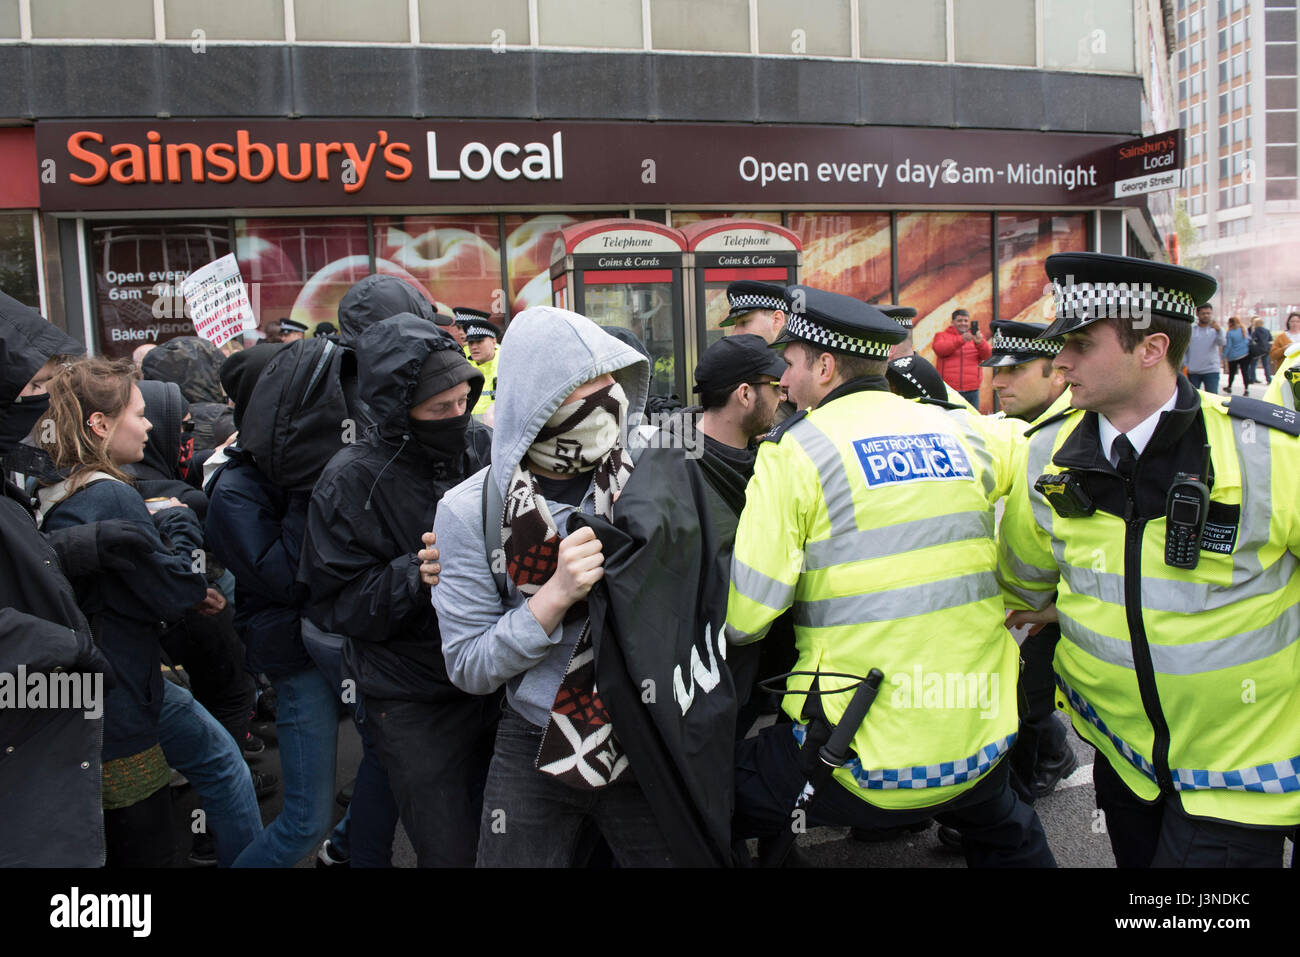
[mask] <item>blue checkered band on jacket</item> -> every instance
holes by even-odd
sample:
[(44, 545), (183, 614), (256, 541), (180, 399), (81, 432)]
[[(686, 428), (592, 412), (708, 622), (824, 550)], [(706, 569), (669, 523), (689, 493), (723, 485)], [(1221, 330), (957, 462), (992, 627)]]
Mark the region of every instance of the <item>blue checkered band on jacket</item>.
[[(851, 773), (859, 787), (872, 790), (916, 789), (951, 786), (974, 780), (988, 771), (1004, 755), (1009, 751), (1017, 735), (1013, 734), (980, 748), (976, 754), (956, 761), (943, 762), (938, 764), (897, 769), (864, 769), (858, 756), (842, 766)], [(792, 729), (798, 744), (802, 746), (807, 733), (806, 725), (795, 724)]]
[(1134, 284), (1127, 287), (1123, 284), (1082, 283), (1064, 286), (1053, 282), (1057, 316), (1071, 318), (1130, 318), (1154, 311), (1192, 320), (1196, 318), (1197, 303), (1192, 295), (1184, 291), (1155, 286)]
[(1047, 356), (1054, 356), (1060, 353), (1063, 346), (1063, 339), (1034, 339), (1006, 336), (1002, 335), (1000, 330), (995, 330), (991, 345), (993, 353), (1035, 353)]
[(730, 310), (735, 311), (749, 309), (787, 310), (787, 304), (783, 297), (772, 295), (747, 293), (729, 296)]
[(497, 334), (495, 330), (489, 327), (467, 323), (465, 329), (465, 334), (467, 338), (474, 337), (491, 337), (495, 338)]
[[(1221, 771), (1170, 768), (1174, 788), (1181, 791), (1219, 789), (1270, 793), (1283, 793), (1300, 791), (1300, 755), (1290, 759), (1238, 770)], [(1110, 740), (1125, 759), (1153, 782), (1157, 781), (1154, 767), (1146, 758), (1112, 732), (1097, 714), (1095, 709), (1057, 675), (1056, 682), (1077, 712)]]
[(784, 330), (791, 335), (812, 342), (825, 348), (874, 358), (887, 359), (891, 350), (891, 344), (855, 338), (833, 331), (810, 320), (804, 315), (797, 314), (790, 316)]

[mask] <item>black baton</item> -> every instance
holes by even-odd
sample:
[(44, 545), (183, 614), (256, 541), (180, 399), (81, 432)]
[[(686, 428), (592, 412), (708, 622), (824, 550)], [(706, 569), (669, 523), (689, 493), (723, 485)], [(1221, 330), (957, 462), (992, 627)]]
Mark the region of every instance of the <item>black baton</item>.
[(791, 821), (765, 850), (761, 864), (765, 867), (780, 867), (795, 842), (794, 820), (800, 811), (805, 811), (815, 798), (817, 790), (832, 781), (834, 771), (847, 761), (853, 738), (873, 704), (884, 676), (879, 669), (873, 668), (858, 686), (846, 710), (827, 741), (818, 751), (818, 762), (797, 797), (790, 815)]

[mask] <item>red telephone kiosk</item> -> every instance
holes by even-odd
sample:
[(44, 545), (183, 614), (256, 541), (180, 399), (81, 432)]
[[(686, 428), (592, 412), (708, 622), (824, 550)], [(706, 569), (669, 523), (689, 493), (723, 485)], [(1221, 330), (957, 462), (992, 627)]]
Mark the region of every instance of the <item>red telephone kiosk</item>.
[(717, 325), (727, 314), (729, 307), (725, 292), (730, 282), (737, 280), (762, 280), (786, 285), (798, 282), (802, 248), (800, 239), (795, 233), (779, 225), (756, 220), (722, 218), (694, 223), (682, 228), (688, 251), (688, 299), (694, 306), (695, 347), (701, 352), (724, 335), (724, 330)]
[(553, 247), (550, 270), (553, 305), (585, 315), (602, 326), (628, 328), (643, 342), (651, 357), (651, 395), (675, 395), (689, 401), (692, 366), (687, 366), (682, 265), (687, 244), (681, 232), (658, 223), (625, 219), (601, 219), (572, 225), (561, 230)]

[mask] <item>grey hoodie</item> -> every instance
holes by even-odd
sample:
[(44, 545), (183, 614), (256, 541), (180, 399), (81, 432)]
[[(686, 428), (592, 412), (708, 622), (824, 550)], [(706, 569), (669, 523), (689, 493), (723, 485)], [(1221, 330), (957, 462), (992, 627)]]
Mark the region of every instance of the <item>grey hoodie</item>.
[[(502, 604), (485, 551), (482, 489), (485, 476), (496, 482), (503, 499), (511, 476), (543, 425), (578, 385), (610, 372), (627, 393), (630, 424), (635, 425), (646, 403), (650, 370), (645, 357), (582, 316), (553, 307), (533, 307), (514, 319), (500, 347), (492, 464), (446, 493), (436, 514), (435, 528), (442, 572), (433, 593), (449, 677), (456, 686), (470, 694), (487, 694), (506, 684), (510, 705), (533, 724), (544, 727), (583, 622), (560, 625), (549, 636), (535, 619), (512, 582), (507, 581), (508, 604)], [(563, 538), (572, 507), (547, 502)], [(591, 513), (594, 499), (589, 488), (580, 508)], [(488, 519), (499, 523), (499, 514)]]

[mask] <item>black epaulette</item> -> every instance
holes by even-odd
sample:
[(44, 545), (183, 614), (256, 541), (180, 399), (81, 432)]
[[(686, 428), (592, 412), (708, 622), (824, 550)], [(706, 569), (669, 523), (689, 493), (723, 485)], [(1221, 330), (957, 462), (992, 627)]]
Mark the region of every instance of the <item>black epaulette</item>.
[(800, 410), (789, 416), (782, 422), (774, 427), (759, 440), (759, 442), (779, 442), (783, 435), (794, 425), (805, 418), (808, 410)]
[(947, 400), (940, 399), (927, 396), (918, 397), (916, 401), (920, 404), (932, 405), (949, 410), (957, 410), (967, 408), (964, 405), (947, 401)]
[(1048, 425), (1062, 420), (1073, 413), (1079, 411), (1073, 407), (1068, 407), (1043, 420), (1034, 424), (1023, 433), (1024, 438), (1028, 436)]
[(1296, 412), (1263, 400), (1240, 396), (1234, 396), (1225, 404), (1225, 411), (1233, 417), (1252, 420), (1295, 436), (1300, 436), (1300, 415)]

